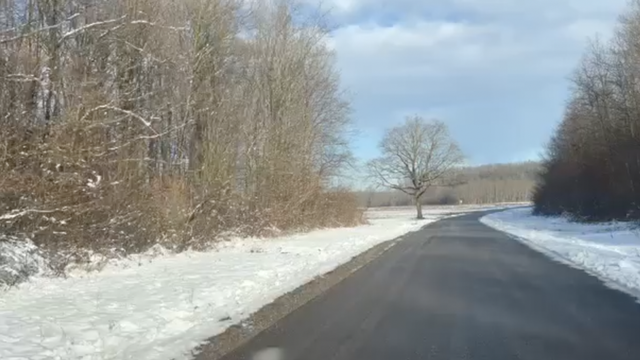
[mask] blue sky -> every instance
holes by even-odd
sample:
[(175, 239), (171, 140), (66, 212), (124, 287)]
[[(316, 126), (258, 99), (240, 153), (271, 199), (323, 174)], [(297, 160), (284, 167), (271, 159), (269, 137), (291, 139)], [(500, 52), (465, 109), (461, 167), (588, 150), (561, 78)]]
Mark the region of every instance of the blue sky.
[[(627, 0), (323, 0), (320, 6), (331, 9), (331, 23), (336, 25), (329, 42), (335, 49), (344, 87), (350, 92), (353, 105), (355, 125), (359, 132), (353, 141), (355, 154), (364, 161), (378, 155), (376, 146), (385, 129), (400, 123), (405, 115), (414, 114), (438, 118), (449, 124), (453, 136), (457, 139), (471, 164), (519, 161), (536, 158), (561, 118), (564, 104), (568, 95), (568, 77), (579, 60), (588, 38), (598, 34), (606, 38), (611, 34), (617, 17), (624, 8)], [(318, 5), (317, 0), (304, 0)]]

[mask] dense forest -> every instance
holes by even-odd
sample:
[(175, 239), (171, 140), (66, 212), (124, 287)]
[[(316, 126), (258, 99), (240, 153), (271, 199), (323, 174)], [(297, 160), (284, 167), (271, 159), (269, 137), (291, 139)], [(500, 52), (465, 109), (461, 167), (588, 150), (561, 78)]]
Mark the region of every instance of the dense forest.
[(543, 215), (569, 215), (579, 221), (596, 221), (640, 219), (640, 90), (640, 1), (632, 1), (627, 10), (620, 18), (612, 38), (607, 43), (596, 39), (591, 42), (572, 78), (572, 92), (564, 113), (564, 117), (550, 143), (542, 167), (542, 173), (533, 195), (535, 213)]
[[(536, 181), (540, 165), (535, 162), (525, 162), (521, 163), (484, 165), (475, 167), (466, 167), (458, 170), (458, 175), (460, 184), (452, 187), (434, 187), (427, 192), (422, 200), (425, 205), (470, 203), (471, 204), (480, 204), (504, 202), (522, 202), (529, 201), (532, 189)], [(371, 190), (358, 193), (360, 205), (366, 207), (393, 206), (404, 206), (412, 204), (412, 199), (408, 195), (395, 191), (383, 191)]]
[(8, 0), (0, 2), (0, 201), (0, 234), (31, 239), (40, 247), (60, 252), (89, 248), (96, 251), (141, 252), (159, 241), (178, 250), (198, 246), (200, 241), (232, 230), (236, 234), (255, 234), (270, 228), (284, 229), (350, 225), (362, 221), (355, 196), (327, 185), (352, 161), (348, 146), (350, 105), (343, 96), (333, 54), (326, 44), (327, 29), (320, 15), (299, 12), (287, 2), (254, 2), (230, 0), (86, 0), (82, 1)]

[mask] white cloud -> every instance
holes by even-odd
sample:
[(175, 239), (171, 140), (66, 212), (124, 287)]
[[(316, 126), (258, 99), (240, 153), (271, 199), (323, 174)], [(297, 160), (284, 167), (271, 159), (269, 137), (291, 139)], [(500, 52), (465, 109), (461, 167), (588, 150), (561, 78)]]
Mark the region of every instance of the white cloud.
[(509, 161), (544, 145), (555, 124), (560, 118), (568, 84), (566, 79), (582, 54), (587, 38), (599, 33), (607, 37), (612, 31), (617, 17), (627, 0), (393, 0), (328, 0), (335, 11), (335, 20), (341, 25), (333, 33), (329, 43), (336, 51), (345, 84), (354, 94), (355, 117), (360, 128), (365, 130), (372, 142), (378, 141), (371, 134), (380, 134), (383, 129), (401, 120), (400, 114), (413, 113), (436, 114), (451, 124), (452, 130), (472, 159), (479, 162)]
[(426, 0), (396, 0), (392, 1), (386, 0), (306, 0), (306, 2), (319, 4), (334, 11), (339, 12), (343, 15), (347, 13), (353, 13), (366, 8), (377, 10), (381, 12), (400, 9), (401, 10), (414, 11), (418, 9), (430, 9), (435, 12), (465, 11), (471, 11), (490, 16), (516, 15), (521, 18), (530, 15), (550, 18), (567, 17), (579, 17), (587, 15), (599, 14), (606, 17), (617, 14), (621, 7), (626, 4), (628, 0)]

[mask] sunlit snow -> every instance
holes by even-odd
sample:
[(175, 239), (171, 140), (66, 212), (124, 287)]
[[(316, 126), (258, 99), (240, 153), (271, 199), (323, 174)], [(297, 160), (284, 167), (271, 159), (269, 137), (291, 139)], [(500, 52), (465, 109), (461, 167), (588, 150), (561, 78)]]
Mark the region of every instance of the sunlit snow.
[(544, 253), (557, 260), (567, 264), (584, 270), (600, 278), (608, 285), (640, 298), (640, 229), (629, 223), (584, 224), (573, 223), (562, 217), (542, 217), (532, 216), (530, 208), (520, 208), (492, 214), (484, 217), (480, 220), (485, 224), (513, 235), (518, 239), (533, 248)]

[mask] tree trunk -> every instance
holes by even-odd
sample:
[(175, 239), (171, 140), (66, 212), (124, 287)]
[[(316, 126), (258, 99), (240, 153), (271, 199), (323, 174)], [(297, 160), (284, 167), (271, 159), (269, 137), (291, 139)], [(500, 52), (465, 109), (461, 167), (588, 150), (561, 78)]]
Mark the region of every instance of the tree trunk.
[(420, 219), (424, 219), (422, 211), (422, 205), (420, 201), (420, 198), (416, 198), (415, 201), (417, 213), (417, 219), (422, 220)]

